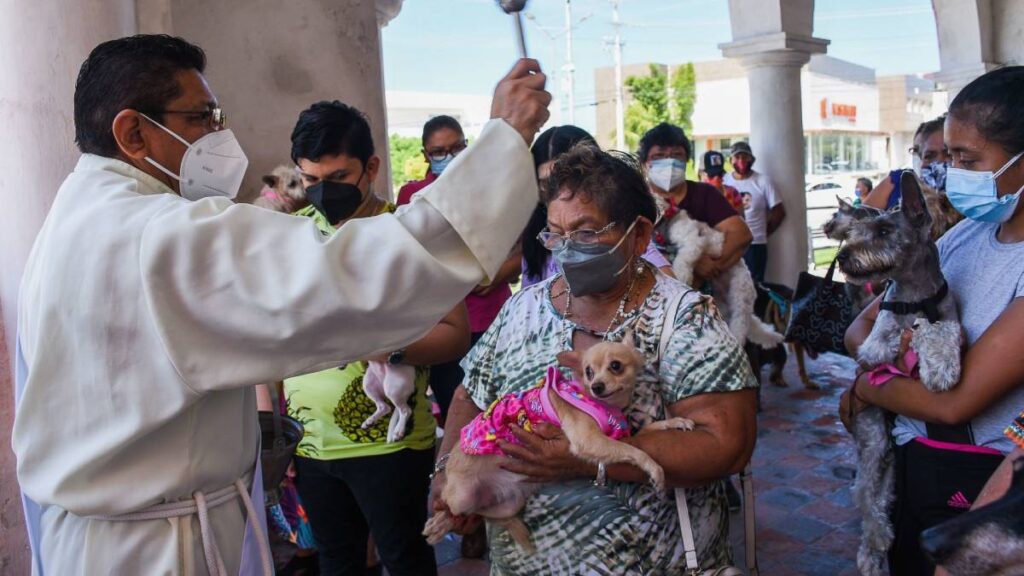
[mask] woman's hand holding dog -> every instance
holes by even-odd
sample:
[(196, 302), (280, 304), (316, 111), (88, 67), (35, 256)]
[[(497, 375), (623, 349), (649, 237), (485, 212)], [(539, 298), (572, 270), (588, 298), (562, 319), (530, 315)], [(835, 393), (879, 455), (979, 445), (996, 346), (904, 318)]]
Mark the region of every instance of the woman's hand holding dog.
[[(853, 422), (857, 414), (873, 404), (864, 400), (863, 395), (858, 391), (863, 391), (868, 384), (866, 372), (859, 375), (849, 389), (841, 395), (839, 409), (840, 419), (847, 431), (852, 433)], [(907, 329), (902, 332), (899, 349), (896, 359), (895, 364), (898, 369), (905, 373), (909, 372), (906, 362), (906, 355), (909, 349), (913, 335), (913, 330)]]
[(441, 496), (445, 486), (446, 478), (446, 474), (442, 471), (436, 473), (431, 483), (430, 498), (430, 507), (433, 512), (447, 512), (452, 518), (452, 532), (462, 535), (466, 535), (475, 532), (482, 522), (482, 518), (480, 516), (473, 514), (466, 516), (461, 516), (453, 515), (444, 501)]
[(540, 423), (534, 427), (534, 432), (529, 432), (518, 426), (511, 426), (510, 430), (523, 445), (519, 445), (498, 441), (502, 451), (510, 457), (500, 464), (503, 469), (526, 476), (530, 482), (552, 482), (585, 477), (595, 477), (597, 467), (572, 454), (568, 440), (559, 428), (545, 423)]

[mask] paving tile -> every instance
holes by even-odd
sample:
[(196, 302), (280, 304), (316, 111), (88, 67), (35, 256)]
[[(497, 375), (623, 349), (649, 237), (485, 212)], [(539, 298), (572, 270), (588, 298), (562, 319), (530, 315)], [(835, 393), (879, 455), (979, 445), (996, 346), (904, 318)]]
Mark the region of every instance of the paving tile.
[(848, 507), (838, 505), (826, 499), (816, 499), (796, 510), (798, 514), (803, 515), (826, 523), (835, 528), (840, 528), (852, 520), (857, 519), (857, 511)]
[(772, 528), (805, 544), (809, 545), (835, 529), (832, 526), (810, 517), (792, 513), (785, 518), (771, 525)]
[(772, 504), (790, 510), (795, 509), (807, 503), (814, 498), (812, 495), (804, 491), (787, 486), (774, 488), (756, 496), (757, 500)]

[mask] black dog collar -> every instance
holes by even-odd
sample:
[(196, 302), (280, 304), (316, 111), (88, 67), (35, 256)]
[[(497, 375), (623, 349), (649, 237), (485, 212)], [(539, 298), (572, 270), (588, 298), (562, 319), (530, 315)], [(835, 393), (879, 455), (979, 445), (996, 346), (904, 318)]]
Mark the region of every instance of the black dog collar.
[(924, 313), (929, 322), (934, 323), (938, 321), (939, 317), (938, 305), (948, 294), (948, 283), (944, 280), (937, 293), (930, 297), (920, 301), (912, 302), (904, 302), (883, 300), (880, 306), (881, 310), (886, 310), (898, 315), (910, 315), (920, 312)]

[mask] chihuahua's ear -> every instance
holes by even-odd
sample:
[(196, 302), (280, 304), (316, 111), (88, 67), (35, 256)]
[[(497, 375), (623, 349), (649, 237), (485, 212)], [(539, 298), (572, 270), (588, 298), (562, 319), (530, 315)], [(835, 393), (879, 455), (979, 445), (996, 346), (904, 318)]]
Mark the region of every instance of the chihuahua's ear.
[(632, 329), (627, 329), (625, 333), (623, 338), (622, 343), (627, 345), (631, 348), (637, 348), (634, 332)]
[(570, 368), (577, 378), (581, 378), (583, 373), (582, 356), (577, 351), (565, 351), (558, 353), (556, 357), (559, 365)]
[(837, 195), (836, 197), (838, 202), (839, 212), (848, 213), (853, 211), (854, 207), (848, 202), (843, 198)]

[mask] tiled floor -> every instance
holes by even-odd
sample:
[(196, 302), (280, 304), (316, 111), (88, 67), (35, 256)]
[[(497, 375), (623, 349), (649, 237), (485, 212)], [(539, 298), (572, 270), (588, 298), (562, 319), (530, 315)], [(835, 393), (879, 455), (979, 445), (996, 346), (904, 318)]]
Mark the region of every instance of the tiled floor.
[[(850, 489), (855, 467), (855, 456), (852, 441), (839, 422), (837, 415), (838, 397), (852, 376), (854, 365), (850, 359), (825, 354), (817, 360), (808, 360), (808, 372), (821, 387), (820, 391), (806, 390), (801, 386), (792, 357), (785, 373), (789, 388), (778, 388), (768, 385), (763, 389), (757, 448), (754, 457), (756, 503), (758, 564), (764, 576), (814, 575), (818, 576), (857, 575), (854, 564), (859, 532), (859, 517), (852, 503)], [(460, 559), (457, 539), (443, 542), (436, 549), (441, 576), (484, 576), (489, 572), (485, 561)], [(742, 566), (742, 516), (736, 512), (731, 518), (735, 561)]]

